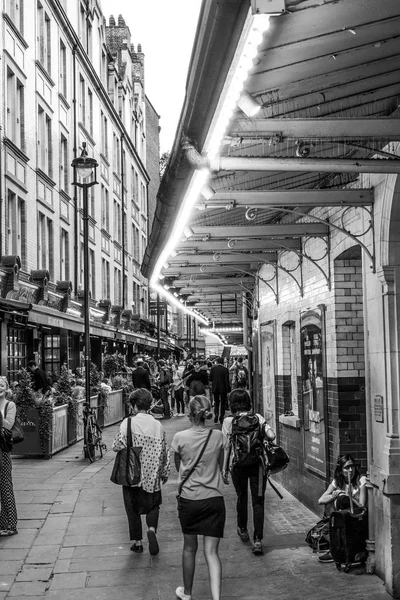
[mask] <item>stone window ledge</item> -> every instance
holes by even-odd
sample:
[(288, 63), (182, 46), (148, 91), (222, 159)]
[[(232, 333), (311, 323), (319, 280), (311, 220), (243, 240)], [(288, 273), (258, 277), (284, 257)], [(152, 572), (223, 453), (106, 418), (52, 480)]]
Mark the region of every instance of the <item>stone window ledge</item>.
[(293, 428), (300, 429), (300, 421), (299, 417), (291, 415), (279, 415), (279, 423), (281, 423), (288, 426)]

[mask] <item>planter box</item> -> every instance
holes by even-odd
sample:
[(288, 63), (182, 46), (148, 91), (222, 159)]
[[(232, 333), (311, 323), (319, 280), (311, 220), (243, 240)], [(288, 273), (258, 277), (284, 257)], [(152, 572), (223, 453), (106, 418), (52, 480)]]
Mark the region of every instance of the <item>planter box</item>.
[[(76, 421), (71, 421), (68, 416), (68, 404), (54, 407), (53, 412), (53, 429), (52, 434), (47, 441), (43, 452), (40, 442), (39, 427), (39, 410), (34, 408), (27, 411), (27, 418), (25, 422), (21, 422), (25, 435), (24, 441), (14, 446), (12, 452), (13, 455), (32, 456), (42, 456), (49, 459), (54, 454), (67, 447), (83, 439), (83, 415), (82, 417), (84, 399), (78, 402), (78, 417)], [(125, 416), (124, 411), (123, 390), (110, 391), (108, 404), (109, 405), (104, 414), (98, 414), (98, 421), (101, 427), (106, 426), (120, 422)], [(97, 406), (97, 395), (91, 398), (91, 406)]]
[(112, 425), (121, 421), (125, 418), (125, 409), (123, 397), (123, 390), (110, 391), (108, 400), (109, 404), (108, 408), (104, 414), (104, 426)]
[(67, 404), (54, 408), (53, 413), (53, 430), (52, 434), (46, 442), (43, 450), (41, 446), (39, 430), (39, 410), (34, 408), (27, 411), (27, 417), (26, 421), (21, 421), (25, 436), (24, 441), (13, 446), (12, 455), (37, 456), (43, 456), (48, 459), (56, 452), (68, 446), (67, 439)]
[[(125, 408), (123, 398), (123, 390), (110, 391), (108, 398), (108, 407), (103, 411), (97, 411), (97, 419), (98, 423), (102, 428), (122, 421), (125, 417)], [(91, 405), (98, 407), (98, 397), (94, 395), (91, 399)]]

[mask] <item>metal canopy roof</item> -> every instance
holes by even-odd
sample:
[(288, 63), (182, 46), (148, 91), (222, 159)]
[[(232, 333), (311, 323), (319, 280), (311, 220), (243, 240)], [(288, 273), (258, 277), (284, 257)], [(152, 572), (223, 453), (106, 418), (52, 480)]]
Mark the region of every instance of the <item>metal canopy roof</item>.
[[(240, 314), (223, 314), (216, 293), (219, 287), (209, 286), (210, 278), (215, 278), (222, 292), (229, 287), (234, 294), (238, 283), (251, 291), (260, 263), (274, 263), (282, 252), (300, 252), (306, 236), (329, 236), (329, 225), (321, 222), (299, 223), (299, 217), (315, 206), (372, 206), (374, 193), (369, 189), (347, 189), (360, 172), (400, 173), (400, 161), (393, 151), (393, 140), (400, 140), (399, 100), (400, 96), (400, 1), (394, 0), (286, 0), (284, 14), (272, 17), (244, 88), (262, 108), (255, 117), (248, 117), (237, 107), (224, 136), (219, 155), (210, 162), (212, 174), (208, 199), (201, 194), (189, 220), (189, 235), (182, 236), (163, 271), (166, 277), (179, 280), (179, 287), (192, 291), (194, 277), (202, 295), (189, 294), (187, 299), (191, 306), (198, 302), (206, 316), (220, 323), (241, 322)], [(159, 190), (156, 213), (142, 268), (143, 275), (150, 277), (172, 231), (195, 168), (205, 166), (204, 145), (229, 77), (229, 71), (249, 16), (250, 0), (204, 0), (188, 75), (186, 96), (171, 156)]]

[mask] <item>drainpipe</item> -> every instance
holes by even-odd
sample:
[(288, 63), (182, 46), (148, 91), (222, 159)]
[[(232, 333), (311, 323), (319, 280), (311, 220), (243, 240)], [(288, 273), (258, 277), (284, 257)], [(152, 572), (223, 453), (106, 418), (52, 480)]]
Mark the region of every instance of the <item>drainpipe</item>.
[(243, 332), (243, 344), (245, 348), (248, 352), (248, 361), (249, 383), (249, 392), (251, 396), (252, 394), (253, 385), (252, 378), (253, 369), (252, 366), (252, 347), (248, 341), (248, 325), (247, 302), (247, 295), (244, 290), (242, 293), (242, 310)]
[[(364, 340), (364, 349), (365, 371), (366, 375), (368, 375), (369, 381), (365, 380), (366, 406), (366, 423), (367, 445), (367, 469), (366, 478), (368, 517), (368, 538), (366, 541), (366, 549), (368, 553), (366, 564), (366, 573), (371, 574), (375, 573), (376, 558), (375, 555), (375, 517), (373, 492), (374, 488), (370, 480), (370, 472), (373, 462), (373, 430), (372, 411), (370, 410), (371, 400), (370, 364), (368, 349), (368, 341), (366, 337)], [(364, 323), (368, 323), (368, 302), (364, 300), (367, 298), (366, 281), (366, 277), (363, 275), (363, 293), (364, 301), (363, 305), (364, 311)], [(383, 302), (383, 323), (387, 317), (385, 313), (385, 307)]]
[[(78, 216), (77, 193), (77, 186), (74, 186), (74, 262), (75, 267), (74, 274), (74, 286), (75, 294), (77, 293), (78, 285), (78, 279), (79, 265), (78, 261), (79, 257), (78, 240)], [(73, 118), (74, 122), (73, 129), (73, 158), (77, 158), (77, 119), (76, 96), (76, 45), (72, 49), (73, 61), (73, 95), (72, 99), (73, 109)]]
[(122, 303), (124, 310), (126, 305), (126, 292), (125, 269), (125, 242), (126, 244), (125, 235), (125, 223), (124, 200), (124, 179), (125, 175), (124, 170), (124, 156), (123, 147), (124, 135), (122, 132), (121, 137), (121, 197), (122, 219)]
[[(6, 221), (3, 194), (3, 179), (2, 181), (3, 173), (3, 166), (2, 164), (3, 158), (2, 143), (3, 145), (2, 136), (2, 132), (3, 128), (0, 125), (0, 257), (4, 256), (3, 255), (3, 224), (5, 226)], [(4, 212), (4, 217), (2, 216)]]

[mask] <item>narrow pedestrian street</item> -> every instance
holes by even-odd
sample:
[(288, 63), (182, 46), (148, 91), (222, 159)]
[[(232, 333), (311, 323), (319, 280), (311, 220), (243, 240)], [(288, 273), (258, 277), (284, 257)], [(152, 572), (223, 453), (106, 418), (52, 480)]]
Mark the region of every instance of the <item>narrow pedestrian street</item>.
[[(121, 489), (110, 482), (110, 475), (115, 455), (110, 449), (117, 425), (104, 429), (104, 437), (109, 450), (100, 461), (90, 465), (82, 456), (82, 442), (55, 455), (52, 460), (13, 458), (13, 471), (19, 517), (19, 535), (0, 540), (0, 599), (45, 598), (49, 600), (174, 600), (176, 587), (182, 584), (181, 567), (182, 539), (176, 509), (177, 476), (173, 466), (169, 480), (163, 489), (163, 499), (158, 536), (161, 551), (157, 557), (150, 557), (145, 538), (143, 555), (131, 553)], [(225, 536), (219, 545), (223, 566), (222, 599), (260, 600), (266, 598), (275, 600), (332, 599), (370, 600), (391, 599), (378, 576), (365, 574), (364, 567), (355, 568), (348, 574), (338, 572), (333, 564), (320, 564), (304, 541), (305, 533), (319, 518), (280, 487), (284, 497), (281, 501), (270, 487), (267, 491), (266, 501), (265, 554), (259, 557), (252, 556), (250, 543), (244, 544), (237, 538), (235, 516), (235, 497), (233, 485), (226, 487), (227, 518)], [(200, 546), (193, 595), (194, 600), (210, 598), (207, 571)], [(163, 422), (169, 442), (176, 431), (188, 426), (187, 418), (182, 417)]]

